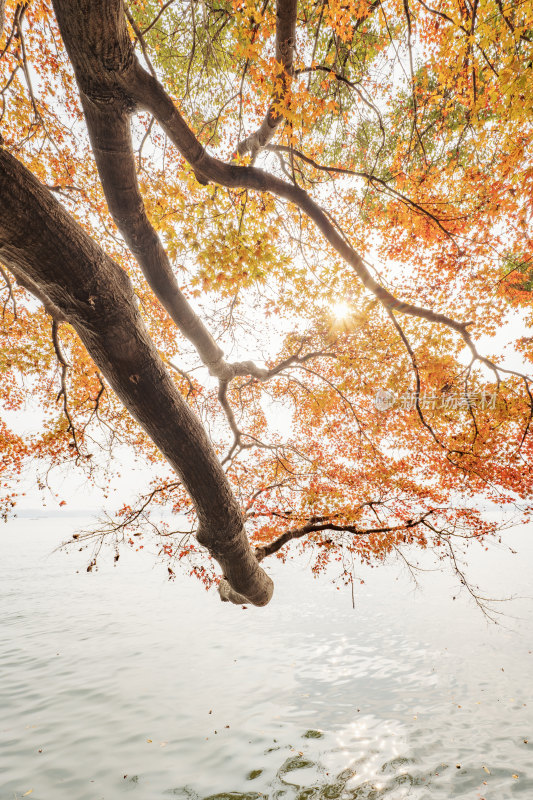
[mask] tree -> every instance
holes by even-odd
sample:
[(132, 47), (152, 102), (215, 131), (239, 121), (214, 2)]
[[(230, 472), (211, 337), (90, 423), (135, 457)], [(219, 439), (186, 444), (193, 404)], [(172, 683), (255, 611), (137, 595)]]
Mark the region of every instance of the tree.
[[(191, 529), (181, 533), (155, 526), (161, 552), (173, 561), (189, 559), (190, 569), (209, 583), (214, 575), (197, 547), (204, 547), (222, 568), (221, 596), (236, 602), (268, 603), (273, 585), (259, 563), (295, 538), (315, 555), (314, 570), (337, 558), (347, 582), (354, 581), (354, 560), (378, 561), (413, 544), (433, 548), (457, 568), (454, 543), (496, 534), (500, 525), (482, 510), (488, 500), (527, 517), (531, 510), (533, 401), (529, 376), (503, 367), (477, 347), (480, 336), (493, 335), (518, 311), (521, 324), (531, 323), (532, 65), (531, 9), (528, 3), (507, 8), (498, 0), (439, 0), (434, 7), (420, 0), (300, 1), (203, 0), (186, 4), (148, 0), (33, 0), (2, 3), (0, 154), (0, 257), (4, 282), (2, 400), (9, 409), (21, 409), (28, 391), (43, 405), (44, 431), (24, 438), (3, 426), (5, 513), (16, 503), (11, 482), (29, 458), (52, 467), (69, 459), (92, 480), (117, 441), (131, 445), (161, 472), (163, 457), (173, 472), (157, 477), (147, 494), (91, 536), (129, 542), (145, 528), (149, 509), (163, 504), (190, 518)], [(267, 423), (273, 408), (281, 408), (291, 430), (287, 436)], [(531, 361), (531, 336), (518, 336), (516, 347)]]

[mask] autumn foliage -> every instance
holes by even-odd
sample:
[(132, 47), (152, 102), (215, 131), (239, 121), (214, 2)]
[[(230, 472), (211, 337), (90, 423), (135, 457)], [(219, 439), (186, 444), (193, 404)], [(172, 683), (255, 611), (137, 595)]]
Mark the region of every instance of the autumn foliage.
[[(162, 306), (110, 214), (89, 141), (77, 85), (50, 1), (6, 2), (0, 46), (0, 130), (3, 146), (31, 171), (131, 278), (145, 324), (179, 391), (204, 423), (246, 519), (246, 530), (260, 560), (273, 552), (283, 556), (291, 539), (311, 554), (314, 570), (338, 559), (342, 578), (351, 582), (358, 561), (375, 562), (396, 551), (410, 561), (415, 544), (453, 559), (456, 543), (499, 533), (503, 517), (519, 521), (530, 515), (533, 475), (531, 362), (533, 275), (533, 6), (496, 0), (301, 0), (293, 9), (281, 0), (204, 0), (198, 3), (128, 0), (125, 10), (129, 34), (140, 63), (157, 78), (206, 151), (226, 164), (252, 166), (267, 176), (262, 191), (202, 179), (152, 113), (140, 109), (131, 122), (139, 188), (146, 212), (165, 249), (183, 292), (231, 363), (255, 362), (229, 379), (211, 374)], [(0, 394), (6, 420), (0, 422), (3, 515), (15, 509), (17, 479), (30, 469), (54, 483), (54, 469), (69, 462), (93, 481), (113, 486), (113, 449), (126, 447), (153, 467), (154, 480), (141, 498), (129, 498), (119, 513), (100, 527), (96, 539), (140, 547), (151, 537), (173, 576), (178, 561), (209, 583), (214, 567), (194, 542), (195, 513), (188, 495), (147, 434), (124, 409), (68, 322), (57, 319), (4, 265), (1, 269)], [(307, 211), (309, 197), (340, 240), (348, 244), (383, 293), (376, 292)], [(10, 430), (11, 412), (23, 413), (29, 400), (44, 416), (41, 428), (24, 436)], [(515, 372), (505, 367), (502, 332), (513, 342)], [(283, 12), (296, 34), (280, 42), (278, 26)], [(276, 189), (279, 183), (300, 189), (298, 204)], [(177, 513), (175, 523), (162, 522), (162, 509)], [(391, 408), (376, 407), (376, 394), (382, 391)]]

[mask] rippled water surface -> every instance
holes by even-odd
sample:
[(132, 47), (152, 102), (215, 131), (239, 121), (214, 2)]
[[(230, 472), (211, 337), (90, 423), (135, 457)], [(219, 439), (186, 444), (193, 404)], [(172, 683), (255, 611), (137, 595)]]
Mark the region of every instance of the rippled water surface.
[[(92, 574), (85, 571), (86, 554), (51, 553), (56, 544), (77, 528), (77, 520), (18, 520), (0, 528), (0, 800), (29, 796), (34, 800), (113, 800), (125, 796), (147, 800), (175, 797), (192, 800), (216, 795), (221, 798), (307, 800), (487, 799), (533, 798), (533, 603), (525, 598), (506, 605), (503, 625), (490, 627), (449, 576), (428, 573), (417, 592), (397, 566), (363, 572), (352, 610), (350, 593), (335, 590), (327, 580), (315, 581), (302, 565), (272, 564), (278, 587), (271, 605), (263, 610), (232, 608), (181, 575), (171, 584), (147, 557), (133, 556)], [(532, 595), (533, 550), (527, 530), (512, 537), (517, 556), (501, 550), (473, 555), (472, 575), (494, 594)]]

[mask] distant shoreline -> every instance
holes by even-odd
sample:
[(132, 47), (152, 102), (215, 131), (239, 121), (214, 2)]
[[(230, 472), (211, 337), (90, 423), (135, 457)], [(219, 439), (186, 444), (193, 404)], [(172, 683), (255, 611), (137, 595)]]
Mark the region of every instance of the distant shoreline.
[(13, 521), (19, 519), (63, 518), (69, 518), (96, 517), (96, 512), (92, 509), (47, 509), (32, 508), (28, 509), (22, 509), (9, 516), (7, 522)]

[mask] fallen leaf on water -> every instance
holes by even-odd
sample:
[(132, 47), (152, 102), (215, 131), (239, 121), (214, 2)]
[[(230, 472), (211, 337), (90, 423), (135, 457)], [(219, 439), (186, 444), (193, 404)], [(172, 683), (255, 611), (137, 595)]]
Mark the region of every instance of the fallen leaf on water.
[(23, 797), (28, 795), (32, 793), (33, 791), (33, 789), (31, 789), (29, 790), (22, 795)]
[(518, 779), (519, 777), (519, 775), (518, 774), (514, 774), (512, 775), (513, 779)]
[(483, 766), (483, 770), (484, 769), (486, 773), (490, 775), (491, 773), (489, 769), (485, 766)]
[(152, 743), (152, 739), (147, 739), (146, 742), (148, 743)]

